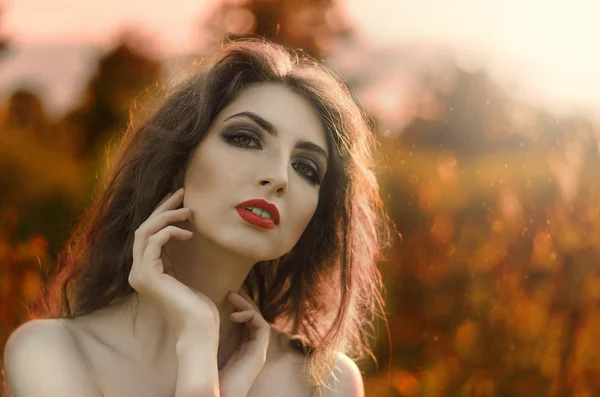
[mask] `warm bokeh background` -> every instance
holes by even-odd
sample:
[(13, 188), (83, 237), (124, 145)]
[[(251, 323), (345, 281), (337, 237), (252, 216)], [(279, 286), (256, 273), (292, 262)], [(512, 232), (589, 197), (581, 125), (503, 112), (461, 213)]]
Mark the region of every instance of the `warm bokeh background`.
[(397, 240), (381, 267), (386, 283), (390, 339), (383, 323), (374, 351), (378, 361), (361, 361), (368, 397), (511, 396), (592, 397), (600, 394), (600, 179), (596, 175), (599, 164), (600, 136), (595, 111), (600, 108), (600, 57), (596, 49), (600, 30), (593, 2), (484, 1), (284, 0), (141, 1), (19, 0), (0, 5), (0, 347), (14, 328), (27, 320), (26, 305), (34, 300), (73, 224), (84, 211), (106, 167), (109, 142), (126, 128), (131, 102), (144, 96), (145, 88), (169, 83), (198, 56), (209, 52), (221, 39), (253, 33), (310, 53), (344, 74), (375, 121), (382, 154), (380, 176), (386, 206), (402, 238)]

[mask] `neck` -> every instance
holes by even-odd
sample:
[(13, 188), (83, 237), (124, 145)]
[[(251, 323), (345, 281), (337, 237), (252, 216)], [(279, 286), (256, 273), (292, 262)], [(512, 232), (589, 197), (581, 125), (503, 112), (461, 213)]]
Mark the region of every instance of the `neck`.
[[(246, 278), (255, 262), (246, 257), (242, 257), (205, 239), (196, 232), (192, 238), (184, 241), (170, 240), (163, 247), (163, 252), (172, 265), (175, 278), (186, 286), (202, 293), (212, 300), (218, 309), (220, 317), (218, 355), (217, 360), (219, 369), (226, 363), (241, 341), (243, 333), (243, 324), (234, 323), (230, 318), (230, 314), (234, 311), (233, 305), (225, 298), (230, 291), (239, 292)], [(157, 309), (149, 302), (142, 299), (135, 303), (136, 294), (122, 301), (135, 312), (134, 321), (136, 345), (140, 345), (142, 353), (146, 360), (152, 360), (174, 352), (176, 342), (174, 334)], [(176, 224), (188, 230), (189, 225)]]
[[(241, 256), (210, 241), (201, 236), (196, 232), (191, 239), (183, 241), (172, 239), (164, 247), (164, 251), (173, 266), (173, 274), (180, 282), (193, 289), (202, 293), (212, 300), (218, 309), (220, 316), (218, 358), (219, 368), (223, 365), (236, 348), (241, 340), (243, 325), (234, 322), (230, 319), (230, 315), (234, 310), (233, 305), (225, 298), (230, 291), (239, 292), (244, 282), (255, 262), (249, 258)], [(189, 230), (189, 225), (178, 225)]]

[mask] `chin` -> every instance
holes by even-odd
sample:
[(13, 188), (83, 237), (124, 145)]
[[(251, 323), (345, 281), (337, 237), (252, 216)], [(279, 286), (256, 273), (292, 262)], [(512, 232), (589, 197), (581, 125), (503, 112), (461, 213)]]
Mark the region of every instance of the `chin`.
[(231, 246), (231, 249), (240, 255), (251, 259), (256, 262), (261, 261), (265, 261), (272, 260), (276, 259), (280, 257), (284, 254), (279, 247), (271, 247), (270, 244), (265, 244), (261, 246), (255, 244), (251, 244), (236, 242), (238, 243)]
[(286, 248), (276, 236), (270, 235), (259, 230), (245, 230), (237, 228), (230, 230), (221, 229), (218, 236), (213, 236), (213, 241), (230, 251), (235, 252), (237, 255), (248, 258), (255, 262), (271, 260), (279, 258), (289, 251), (283, 250)]
[[(273, 260), (281, 257), (292, 249), (293, 245), (286, 244), (283, 240), (279, 230), (275, 229), (265, 230), (246, 224), (239, 218), (239, 214), (235, 213), (236, 218), (233, 223), (227, 222), (223, 222), (222, 219), (197, 219), (194, 225), (196, 230), (205, 238), (215, 244), (242, 257), (248, 258), (255, 262)], [(206, 227), (206, 225), (220, 225), (216, 227)]]

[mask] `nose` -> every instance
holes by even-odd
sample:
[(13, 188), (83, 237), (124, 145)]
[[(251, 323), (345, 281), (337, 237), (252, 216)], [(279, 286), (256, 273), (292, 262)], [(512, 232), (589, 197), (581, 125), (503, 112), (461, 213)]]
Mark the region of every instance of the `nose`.
[(257, 179), (257, 181), (261, 187), (268, 189), (270, 193), (271, 192), (280, 195), (284, 194), (288, 188), (288, 177), (287, 168), (284, 164), (274, 166), (271, 162), (271, 165), (267, 167), (265, 171), (261, 173)]

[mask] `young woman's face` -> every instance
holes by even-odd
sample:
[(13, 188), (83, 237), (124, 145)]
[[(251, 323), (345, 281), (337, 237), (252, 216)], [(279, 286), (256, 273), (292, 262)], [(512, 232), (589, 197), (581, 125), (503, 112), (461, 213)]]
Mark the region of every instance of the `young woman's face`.
[[(193, 210), (192, 223), (195, 232), (216, 244), (257, 261), (277, 258), (290, 251), (297, 242), (316, 210), (321, 182), (326, 172), (328, 154), (325, 132), (320, 119), (310, 103), (300, 95), (284, 85), (269, 83), (247, 87), (216, 117), (206, 136), (194, 151), (186, 168), (184, 205)], [(259, 201), (242, 204), (251, 200)]]

